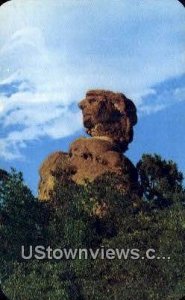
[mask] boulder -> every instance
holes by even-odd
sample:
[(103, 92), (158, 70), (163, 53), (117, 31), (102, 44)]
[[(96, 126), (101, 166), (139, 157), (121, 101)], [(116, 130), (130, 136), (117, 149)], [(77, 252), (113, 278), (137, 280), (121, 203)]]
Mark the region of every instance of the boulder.
[(93, 137), (107, 137), (113, 140), (113, 142), (119, 146), (121, 151), (126, 151), (129, 143), (133, 141), (133, 127), (137, 122), (136, 108), (133, 102), (129, 99), (122, 93), (115, 93), (110, 91), (98, 90), (91, 90), (86, 93), (86, 98), (79, 103), (79, 107), (82, 109), (84, 127), (85, 127), (88, 134)]

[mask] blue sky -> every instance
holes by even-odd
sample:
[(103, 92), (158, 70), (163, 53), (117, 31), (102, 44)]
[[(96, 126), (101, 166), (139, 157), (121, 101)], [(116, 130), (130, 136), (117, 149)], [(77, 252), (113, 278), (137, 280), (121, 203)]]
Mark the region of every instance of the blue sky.
[(185, 146), (184, 132), (185, 122), (185, 11), (182, 5), (176, 0), (122, 0), (118, 1), (104, 0), (81, 1), (67, 0), (46, 1), (36, 0), (23, 1), (19, 0), (14, 0), (3, 5), (0, 9), (0, 160), (0, 167), (8, 169), (12, 166), (23, 172), (27, 183), (35, 193), (38, 180), (38, 168), (44, 158), (51, 152), (57, 150), (67, 150), (71, 141), (80, 135), (84, 135), (81, 113), (77, 108), (77, 104), (84, 96), (88, 89), (99, 88), (123, 92), (134, 101), (138, 109), (139, 121), (135, 128), (135, 137), (126, 154), (130, 158), (136, 163), (144, 152), (161, 154), (164, 158), (176, 160), (180, 169), (185, 173), (185, 162), (184, 158)]

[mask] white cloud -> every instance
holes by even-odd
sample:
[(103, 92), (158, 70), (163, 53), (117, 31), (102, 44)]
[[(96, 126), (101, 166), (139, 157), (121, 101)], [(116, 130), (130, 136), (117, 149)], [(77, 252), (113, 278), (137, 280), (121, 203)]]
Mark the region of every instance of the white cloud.
[(154, 105), (146, 105), (141, 107), (140, 110), (141, 115), (144, 114), (148, 114), (155, 113), (164, 109), (165, 107), (166, 109), (166, 105), (162, 104), (156, 104)]
[(160, 85), (156, 87), (155, 93), (149, 97), (144, 98), (143, 103), (144, 104), (139, 106), (139, 113), (141, 117), (144, 114), (149, 114), (158, 112), (170, 106), (178, 104), (180, 102), (185, 101), (185, 87), (181, 86), (184, 79), (183, 77), (183, 81), (182, 79), (178, 81), (179, 86), (175, 88), (175, 84), (174, 81), (171, 85), (171, 82), (166, 83), (166, 86), (161, 89)]
[(179, 76), (184, 72), (184, 46), (183, 37), (185, 33), (184, 9), (176, 0), (151, 1), (147, 0), (142, 2), (137, 0), (110, 1), (108, 6), (106, 1), (55, 1), (45, 0), (45, 7), (42, 0), (32, 1), (13, 0), (5, 5), (0, 10), (0, 92), (3, 85), (7, 85), (11, 89), (11, 83), (17, 83), (17, 90), (10, 95), (2, 92), (0, 98), (0, 124), (4, 133), (0, 139), (0, 155), (9, 159), (21, 156), (20, 148), (25, 147), (27, 142), (44, 136), (56, 139), (72, 134), (81, 127), (80, 113), (70, 109), (71, 105), (78, 102), (84, 95), (87, 89), (96, 88), (102, 88), (122, 91), (135, 100), (141, 112), (150, 113), (168, 106), (167, 102), (160, 104), (150, 105), (145, 103), (146, 95), (155, 95), (155, 85), (172, 77)]

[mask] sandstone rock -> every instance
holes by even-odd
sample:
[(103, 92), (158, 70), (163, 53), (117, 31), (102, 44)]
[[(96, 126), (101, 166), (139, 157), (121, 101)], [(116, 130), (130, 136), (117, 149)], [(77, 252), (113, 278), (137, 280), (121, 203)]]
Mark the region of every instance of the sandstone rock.
[(121, 151), (127, 150), (128, 145), (133, 139), (133, 127), (137, 122), (136, 108), (134, 104), (131, 100), (127, 99), (125, 95), (121, 93), (114, 93), (110, 91), (98, 90), (92, 90), (87, 92), (86, 98), (79, 103), (79, 107), (82, 109), (84, 126), (86, 127), (87, 133), (93, 137), (100, 136), (104, 136), (110, 138), (120, 147)]
[(53, 153), (46, 158), (42, 164), (39, 171), (40, 177), (38, 192), (39, 199), (43, 201), (49, 200), (50, 197), (56, 183), (56, 182), (69, 180), (74, 171), (70, 165), (69, 161), (69, 157), (68, 153), (67, 153), (59, 151)]
[[(43, 163), (40, 169), (39, 198), (44, 201), (49, 199), (56, 183), (65, 182), (71, 180), (78, 184), (85, 184), (87, 181), (92, 182), (100, 176), (106, 173), (114, 173), (120, 176), (120, 181), (126, 190), (133, 190), (137, 185), (137, 171), (136, 169), (129, 159), (122, 155), (122, 153), (117, 149), (115, 144), (111, 141), (97, 138), (79, 138), (71, 144), (69, 154), (62, 152), (56, 152), (50, 155)], [(127, 178), (127, 183), (125, 183), (125, 178)]]
[(94, 181), (98, 177), (102, 175), (107, 172), (114, 173), (121, 176), (127, 175), (131, 182), (137, 182), (137, 172), (135, 168), (128, 158), (123, 155), (112, 141), (96, 138), (79, 138), (71, 144), (70, 150), (69, 152), (71, 165), (73, 165), (76, 171), (71, 178), (78, 184), (82, 184), (88, 181)]
[[(121, 93), (114, 93), (109, 91), (99, 90), (93, 90), (86, 93), (86, 99), (81, 101), (79, 105), (83, 113), (83, 121), (88, 133), (93, 137), (89, 138), (80, 138), (74, 141), (70, 147), (69, 153), (60, 152), (56, 152), (50, 155), (43, 163), (40, 169), (39, 198), (44, 201), (50, 199), (56, 183), (72, 181), (78, 184), (84, 184), (93, 181), (107, 173), (113, 173), (120, 176), (120, 187), (125, 191), (133, 191), (137, 193), (138, 189), (138, 182), (137, 171), (132, 162), (121, 153), (127, 149), (128, 144), (132, 141), (133, 135), (133, 127), (137, 122), (136, 108), (132, 101), (128, 99)], [(107, 208), (97, 206), (95, 210), (102, 216)]]

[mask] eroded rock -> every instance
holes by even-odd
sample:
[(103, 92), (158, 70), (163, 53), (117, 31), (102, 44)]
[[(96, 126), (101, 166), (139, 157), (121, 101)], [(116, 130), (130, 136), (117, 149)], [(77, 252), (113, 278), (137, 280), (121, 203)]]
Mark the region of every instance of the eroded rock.
[[(91, 138), (79, 138), (70, 145), (69, 153), (65, 153), (60, 151), (52, 154), (44, 161), (40, 169), (39, 198), (44, 201), (50, 199), (56, 183), (62, 183), (69, 180), (79, 184), (84, 184), (93, 181), (107, 173), (113, 173), (120, 176), (120, 186), (126, 191), (135, 191), (137, 194), (138, 184), (137, 170), (128, 158), (121, 153), (126, 150), (128, 145), (133, 140), (133, 127), (137, 122), (136, 108), (132, 101), (128, 99), (121, 93), (114, 93), (109, 91), (99, 90), (93, 90), (86, 93), (86, 99), (81, 101), (79, 105), (82, 110), (84, 125)], [(98, 206), (98, 210), (102, 210)]]
[(70, 164), (69, 159), (69, 154), (64, 152), (59, 151), (53, 153), (46, 158), (42, 164), (39, 171), (40, 177), (38, 192), (39, 199), (43, 201), (46, 201), (50, 199), (51, 195), (56, 183), (59, 182), (70, 180), (71, 177), (74, 172), (74, 170)]
[(81, 184), (85, 183), (87, 181), (92, 181), (105, 173), (115, 173), (118, 175), (122, 176), (126, 174), (130, 177), (130, 181), (137, 182), (137, 172), (135, 168), (128, 158), (123, 155), (112, 141), (96, 138), (79, 138), (71, 144), (70, 150), (69, 152), (71, 165), (73, 165), (76, 171), (72, 177), (72, 178), (76, 183)]
[(110, 91), (98, 90), (92, 90), (87, 92), (86, 98), (79, 103), (79, 106), (82, 110), (84, 126), (86, 128), (86, 132), (93, 137), (102, 136), (107, 137), (113, 140), (113, 142), (119, 146), (121, 151), (127, 150), (128, 145), (133, 139), (133, 127), (137, 122), (136, 108), (134, 104), (131, 100), (127, 99), (125, 95), (121, 93), (115, 93)]
[[(62, 152), (56, 152), (50, 155), (43, 163), (40, 170), (39, 198), (44, 201), (49, 199), (56, 183), (65, 182), (71, 180), (78, 184), (84, 184), (87, 182), (91, 182), (106, 173), (114, 173), (122, 178), (122, 184), (126, 190), (132, 190), (137, 184), (137, 171), (136, 169), (129, 159), (120, 152), (112, 141), (96, 138), (79, 138), (71, 144), (69, 154)], [(123, 182), (127, 176), (127, 183)]]

